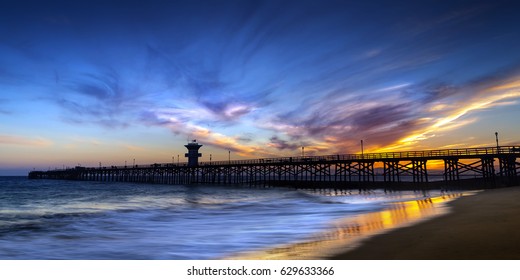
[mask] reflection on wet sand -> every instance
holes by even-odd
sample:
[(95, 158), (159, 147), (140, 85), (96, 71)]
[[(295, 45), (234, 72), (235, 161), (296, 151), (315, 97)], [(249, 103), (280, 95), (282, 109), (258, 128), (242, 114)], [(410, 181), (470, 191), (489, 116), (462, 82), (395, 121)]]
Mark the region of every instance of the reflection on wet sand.
[(246, 253), (229, 257), (229, 259), (277, 259), (281, 260), (296, 259), (323, 259), (341, 252), (349, 251), (360, 245), (361, 241), (374, 235), (384, 233), (392, 229), (411, 225), (430, 218), (447, 213), (448, 209), (446, 203), (459, 197), (471, 194), (469, 193), (450, 193), (437, 197), (429, 198), (413, 201), (391, 203), (387, 209), (379, 212), (368, 213), (342, 219), (337, 221), (332, 225), (330, 230), (313, 236), (307, 241), (302, 242), (263, 251)]

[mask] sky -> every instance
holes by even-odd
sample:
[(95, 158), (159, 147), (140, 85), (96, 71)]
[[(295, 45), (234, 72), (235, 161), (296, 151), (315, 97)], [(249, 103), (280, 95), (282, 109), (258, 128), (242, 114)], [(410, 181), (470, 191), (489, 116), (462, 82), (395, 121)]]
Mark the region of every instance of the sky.
[(365, 152), (399, 151), (494, 146), (497, 131), (501, 145), (520, 144), (519, 118), (520, 114), (520, 5), (514, 1), (330, 1), (326, 0), (294, 1), (155, 1), (39, 1), (0, 1), (0, 175), (25, 175), (28, 171), (83, 166), (166, 163), (184, 161), (185, 144), (195, 138), (201, 145), (202, 161), (290, 156), (309, 155), (323, 155), (359, 153), (362, 139)]

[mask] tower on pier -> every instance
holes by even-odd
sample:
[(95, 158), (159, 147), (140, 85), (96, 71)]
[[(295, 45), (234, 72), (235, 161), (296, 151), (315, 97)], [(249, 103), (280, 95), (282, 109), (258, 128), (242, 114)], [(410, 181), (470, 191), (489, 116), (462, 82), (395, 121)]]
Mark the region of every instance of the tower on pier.
[(193, 141), (184, 146), (188, 149), (188, 153), (184, 154), (186, 155), (184, 156), (188, 158), (188, 166), (198, 166), (198, 158), (202, 156), (203, 155), (197, 151), (203, 146), (199, 144), (195, 141), (197, 140), (192, 140)]

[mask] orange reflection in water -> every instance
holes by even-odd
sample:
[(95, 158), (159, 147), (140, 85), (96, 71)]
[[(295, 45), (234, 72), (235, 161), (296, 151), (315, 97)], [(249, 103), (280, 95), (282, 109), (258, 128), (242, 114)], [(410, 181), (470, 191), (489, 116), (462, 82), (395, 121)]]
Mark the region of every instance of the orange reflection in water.
[(379, 212), (368, 213), (342, 219), (334, 222), (330, 231), (324, 232), (311, 237), (309, 240), (289, 245), (257, 252), (246, 253), (233, 256), (227, 259), (276, 259), (280, 260), (299, 259), (324, 259), (335, 254), (351, 250), (359, 246), (361, 241), (375, 235), (384, 233), (392, 229), (411, 225), (439, 215), (448, 213), (448, 209), (446, 203), (457, 198), (472, 193), (454, 193), (452, 194), (446, 194), (442, 196), (412, 201), (392, 203), (389, 208)]

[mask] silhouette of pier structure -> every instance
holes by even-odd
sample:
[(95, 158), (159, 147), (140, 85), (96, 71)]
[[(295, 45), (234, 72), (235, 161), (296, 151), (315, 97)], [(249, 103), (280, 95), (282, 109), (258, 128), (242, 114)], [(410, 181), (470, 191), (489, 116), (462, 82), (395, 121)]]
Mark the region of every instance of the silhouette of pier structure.
[[(198, 162), (198, 149), (202, 146), (194, 141), (185, 146), (190, 150), (186, 155), (188, 163), (171, 163), (143, 165), (101, 167), (80, 167), (43, 171), (31, 171), (28, 178), (37, 179), (57, 179), (118, 182), (135, 182), (165, 184), (248, 184), (337, 187), (382, 186), (387, 187), (437, 185), (442, 184), (455, 186), (464, 179), (472, 179), (490, 186), (497, 184), (506, 185), (517, 184), (520, 165), (520, 148), (515, 146), (490, 147), (417, 151), (311, 156), (267, 158), (246, 160), (237, 160)], [(430, 169), (430, 164), (437, 167)]]

